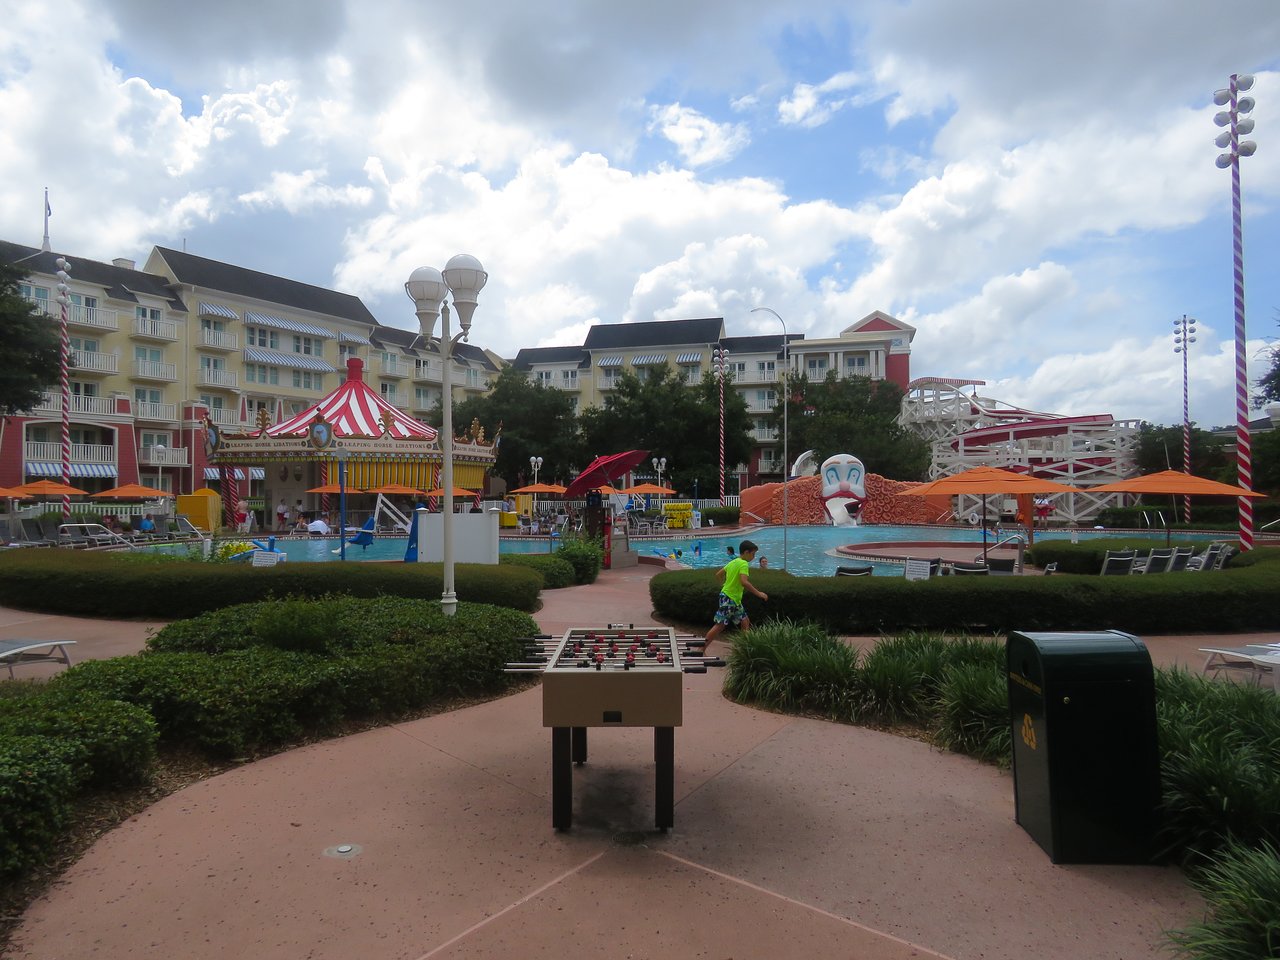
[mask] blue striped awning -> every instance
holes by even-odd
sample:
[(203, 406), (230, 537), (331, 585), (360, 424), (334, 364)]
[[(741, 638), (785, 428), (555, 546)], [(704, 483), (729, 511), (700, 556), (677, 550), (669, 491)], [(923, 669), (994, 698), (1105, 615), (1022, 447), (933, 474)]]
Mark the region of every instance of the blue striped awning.
[[(113, 478), (117, 476), (116, 466), (108, 464), (70, 463), (70, 476), (78, 478)], [(62, 463), (36, 462), (27, 462), (26, 467), (26, 474), (30, 476), (57, 478), (62, 476)]]
[(256, 363), (329, 373), (336, 372), (335, 368), (321, 358), (310, 356), (304, 354), (284, 353), (246, 346), (244, 353), (247, 361)]
[[(211, 480), (217, 480), (220, 476), (218, 467), (206, 467), (204, 470), (204, 478), (206, 481)], [(259, 480), (264, 479), (265, 475), (265, 468), (259, 467), (250, 467), (250, 475), (252, 479)], [(238, 481), (244, 481), (244, 474), (242, 469), (238, 467), (235, 470), (235, 479)]]
[(280, 329), (295, 333), (317, 337), (333, 339), (336, 334), (330, 330), (301, 322), (279, 317), (246, 311), (244, 317), (244, 323)]
[(622, 366), (623, 357), (619, 356), (609, 356), (600, 359), (598, 366), (602, 368), (609, 368)]
[(666, 357), (662, 354), (650, 354), (648, 355), (640, 355), (633, 358), (631, 362), (633, 366), (657, 365), (666, 362)]
[(201, 302), (199, 306), (199, 311), (201, 315), (208, 315), (221, 317), (234, 320), (239, 319), (235, 311), (229, 308), (219, 305)]
[(371, 346), (371, 341), (366, 337), (361, 336), (344, 332), (340, 332), (338, 338), (340, 343), (351, 343), (360, 345)]
[(700, 364), (702, 361), (702, 355), (699, 353), (683, 353), (678, 356), (676, 362), (679, 364)]

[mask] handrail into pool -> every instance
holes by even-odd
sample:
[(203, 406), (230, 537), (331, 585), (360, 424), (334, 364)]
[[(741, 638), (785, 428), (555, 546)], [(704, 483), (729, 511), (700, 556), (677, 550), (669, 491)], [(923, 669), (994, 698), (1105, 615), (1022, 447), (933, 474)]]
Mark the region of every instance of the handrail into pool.
[[(1016, 572), (1021, 573), (1024, 569), (1024, 557), (1026, 546), (1026, 540), (1024, 535), (1020, 533), (1016, 533), (1000, 539), (988, 549), (997, 549), (1002, 546), (1016, 541), (1018, 545), (1018, 553), (1016, 563)], [(982, 561), (987, 551), (987, 549), (975, 556), (974, 562)]]

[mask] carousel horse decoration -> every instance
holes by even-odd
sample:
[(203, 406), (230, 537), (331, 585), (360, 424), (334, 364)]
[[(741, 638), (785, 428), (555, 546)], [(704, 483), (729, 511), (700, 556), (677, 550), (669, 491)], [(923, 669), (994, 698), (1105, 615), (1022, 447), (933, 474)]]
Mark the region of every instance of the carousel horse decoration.
[(822, 462), (819, 472), (822, 483), (820, 498), (833, 524), (839, 526), (856, 524), (866, 499), (865, 480), (865, 469), (861, 460), (848, 454), (836, 454)]

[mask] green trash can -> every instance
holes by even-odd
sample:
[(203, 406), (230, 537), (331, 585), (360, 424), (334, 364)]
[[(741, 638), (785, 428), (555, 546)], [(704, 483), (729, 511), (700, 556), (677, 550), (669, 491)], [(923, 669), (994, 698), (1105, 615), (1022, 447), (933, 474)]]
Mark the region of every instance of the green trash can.
[(1056, 863), (1150, 863), (1154, 855), (1160, 795), (1153, 666), (1145, 645), (1136, 637), (1117, 631), (1084, 633), (1010, 633), (1006, 646), (1009, 698), (1012, 729), (1016, 820)]

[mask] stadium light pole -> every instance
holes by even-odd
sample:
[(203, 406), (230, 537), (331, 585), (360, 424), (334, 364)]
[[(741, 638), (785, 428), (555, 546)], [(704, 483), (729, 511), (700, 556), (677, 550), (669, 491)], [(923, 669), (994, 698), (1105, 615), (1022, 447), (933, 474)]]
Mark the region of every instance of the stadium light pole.
[[(440, 439), (442, 458), (443, 514), (442, 519), (443, 574), (442, 612), (450, 617), (456, 613), (457, 600), (454, 581), (453, 520), (453, 452), (451, 354), (456, 341), (468, 339), (479, 292), (487, 282), (488, 275), (476, 258), (466, 254), (458, 254), (449, 260), (443, 271), (424, 266), (414, 270), (405, 285), (406, 293), (413, 302), (424, 341), (429, 342), (437, 317), (441, 318), (440, 348), (442, 357), (442, 425)], [(445, 299), (451, 292), (461, 331), (451, 339), (449, 306)], [(420, 550), (424, 531), (420, 531)]]
[[(1189, 345), (1195, 341), (1196, 320), (1185, 315), (1174, 321), (1174, 353), (1182, 353), (1183, 419), (1183, 460), (1184, 472), (1191, 474), (1191, 431), (1189, 415), (1188, 364)], [(1191, 524), (1191, 499), (1189, 495), (1183, 495), (1183, 515), (1184, 523)]]
[[(1217, 157), (1216, 164), (1220, 169), (1230, 168), (1232, 179), (1233, 255), (1235, 325), (1237, 484), (1248, 490), (1252, 489), (1251, 464), (1251, 445), (1248, 414), (1249, 398), (1247, 370), (1241, 199), (1239, 159), (1254, 155), (1256, 145), (1255, 141), (1239, 139), (1254, 130), (1254, 119), (1241, 116), (1251, 112), (1255, 104), (1253, 98), (1237, 96), (1251, 88), (1255, 79), (1249, 74), (1232, 74), (1228, 87), (1215, 91), (1214, 104), (1229, 108), (1216, 114), (1213, 120), (1217, 126), (1227, 128), (1215, 140), (1216, 146), (1228, 150)], [(1239, 535), (1241, 550), (1253, 550), (1253, 507), (1249, 497), (1240, 497), (1239, 502)]]
[(783, 558), (782, 569), (787, 569), (787, 561), (788, 535), (787, 528), (789, 517), (788, 509), (789, 487), (788, 431), (789, 385), (789, 369), (788, 336), (785, 321), (777, 312), (768, 307), (755, 307), (750, 312), (767, 312), (776, 318), (782, 326), (783, 334), (783, 439)]

